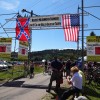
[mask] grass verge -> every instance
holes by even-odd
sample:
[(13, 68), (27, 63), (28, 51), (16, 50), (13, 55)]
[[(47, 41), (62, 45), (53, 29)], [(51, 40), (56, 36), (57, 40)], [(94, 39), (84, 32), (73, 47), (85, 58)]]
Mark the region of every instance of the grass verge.
[[(85, 93), (84, 96), (86, 96), (88, 100), (100, 100), (100, 83), (98, 86), (96, 83), (92, 82), (90, 85), (86, 85), (84, 89), (85, 89)], [(57, 95), (56, 93), (52, 93), (52, 90), (51, 92), (46, 94), (42, 99), (43, 100), (55, 100)], [(65, 88), (63, 89), (69, 88), (69, 87), (66, 81), (64, 79), (64, 82), (61, 86), (61, 88)], [(66, 100), (69, 100), (71, 99), (71, 97), (70, 95), (69, 99)], [(80, 95), (81, 95), (81, 94), (80, 93)], [(52, 99), (53, 98), (55, 99)]]
[[(9, 69), (5, 71), (1, 71), (0, 74), (0, 83), (2, 83), (6, 81), (11, 80), (17, 79), (21, 77), (24, 77), (24, 69), (23, 65), (19, 66), (15, 66), (10, 69)], [(42, 73), (44, 68), (43, 67), (35, 66), (34, 72), (35, 74)]]

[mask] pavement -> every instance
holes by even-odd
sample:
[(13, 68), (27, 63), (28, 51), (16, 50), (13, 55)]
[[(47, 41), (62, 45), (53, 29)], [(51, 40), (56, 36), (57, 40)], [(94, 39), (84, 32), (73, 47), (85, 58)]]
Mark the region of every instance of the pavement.
[[(37, 74), (33, 77), (35, 78), (30, 79), (29, 77), (25, 78), (21, 78), (16, 80), (10, 81), (7, 82), (0, 85), (0, 100), (45, 100), (43, 99), (48, 93), (47, 94), (46, 90), (48, 87), (48, 85), (50, 81), (50, 75), (46, 74), (45, 75), (42, 73), (38, 74)], [(64, 78), (64, 83), (60, 86), (62, 87), (66, 87), (65, 84), (66, 86), (65, 82), (66, 84), (66, 79), (64, 76), (63, 80)], [(56, 83), (55, 80), (52, 84), (53, 88), (56, 84)], [(51, 92), (52, 94), (52, 91)]]
[[(0, 100), (42, 100), (42, 96), (43, 98), (46, 94), (47, 93), (46, 90), (48, 86), (48, 84), (50, 80), (50, 75), (45, 75), (43, 73), (35, 75), (35, 77), (31, 79), (29, 77), (25, 78), (23, 78), (12, 81), (7, 82), (3, 84), (1, 84), (0, 89)], [(52, 84), (55, 85), (55, 82)]]

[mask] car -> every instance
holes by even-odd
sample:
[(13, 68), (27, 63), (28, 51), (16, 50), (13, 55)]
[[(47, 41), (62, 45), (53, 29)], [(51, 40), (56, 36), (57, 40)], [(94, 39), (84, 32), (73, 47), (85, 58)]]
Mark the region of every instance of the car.
[(6, 64), (2, 61), (0, 61), (0, 71), (7, 70), (8, 70), (8, 65)]
[(4, 64), (8, 65), (8, 68), (12, 68), (13, 67), (13, 63), (12, 62), (8, 62)]

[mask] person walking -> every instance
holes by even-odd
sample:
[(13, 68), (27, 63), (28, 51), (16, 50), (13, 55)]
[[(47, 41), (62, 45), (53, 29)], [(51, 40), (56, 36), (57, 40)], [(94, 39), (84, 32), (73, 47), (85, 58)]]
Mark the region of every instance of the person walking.
[(62, 74), (63, 66), (61, 62), (59, 62), (61, 61), (56, 58), (58, 57), (54, 57), (54, 59), (51, 63), (52, 73), (50, 80), (50, 82), (48, 86), (48, 90), (47, 88), (46, 92), (50, 92), (52, 84), (53, 81), (56, 80), (56, 84), (55, 91), (56, 93), (60, 87), (60, 79), (62, 78)]

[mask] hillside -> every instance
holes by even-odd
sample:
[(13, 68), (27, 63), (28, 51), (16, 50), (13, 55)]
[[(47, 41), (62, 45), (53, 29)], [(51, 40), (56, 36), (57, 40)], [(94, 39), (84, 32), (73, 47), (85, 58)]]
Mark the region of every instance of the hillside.
[[(76, 58), (81, 56), (81, 50), (69, 49), (65, 49), (61, 50), (57, 49), (51, 49), (49, 50), (38, 51), (32, 52), (30, 53), (30, 57), (32, 60), (39, 61), (43, 59), (47, 59), (50, 60), (55, 56), (56, 56), (65, 60), (69, 59), (69, 58), (73, 60), (78, 59)], [(86, 55), (86, 53), (83, 54)]]

